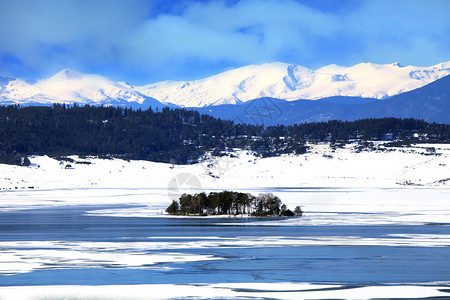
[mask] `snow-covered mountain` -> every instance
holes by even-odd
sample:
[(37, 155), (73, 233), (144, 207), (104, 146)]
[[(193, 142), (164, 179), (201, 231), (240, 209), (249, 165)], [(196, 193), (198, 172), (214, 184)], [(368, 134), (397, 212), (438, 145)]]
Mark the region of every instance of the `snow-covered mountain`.
[(251, 65), (232, 70), (204, 79), (192, 81), (168, 81), (139, 86), (116, 82), (100, 75), (84, 74), (71, 69), (64, 69), (50, 78), (33, 82), (7, 77), (0, 77), (0, 104), (33, 104), (72, 103), (102, 105), (116, 105), (137, 107), (171, 105), (186, 107), (201, 107), (224, 104), (237, 104), (263, 97), (271, 97), (291, 101), (301, 99), (314, 100), (334, 96), (347, 96), (383, 99), (418, 88), (450, 74), (450, 61), (429, 67), (402, 66), (398, 63), (383, 65), (364, 63), (349, 67), (330, 65), (314, 71), (298, 65), (277, 62), (260, 65)]
[(271, 63), (260, 65), (251, 65), (228, 71), (205, 79), (192, 81), (168, 81), (136, 87), (141, 93), (164, 102), (186, 107), (202, 107), (211, 105), (230, 104), (237, 104), (261, 97), (271, 97), (290, 101), (301, 99), (308, 99), (312, 100), (334, 96), (348, 96), (383, 99), (418, 88), (445, 76), (450, 74), (450, 61), (429, 67), (402, 66), (398, 63), (383, 65), (364, 63), (349, 67), (333, 65), (326, 66), (314, 71), (297, 65), (282, 63)]
[(142, 104), (151, 98), (142, 94), (129, 84), (123, 83), (118, 83), (99, 75), (83, 74), (72, 69), (64, 69), (53, 76), (47, 79), (40, 80), (36, 82), (31, 82), (21, 79), (8, 78), (2, 77), (0, 81), (0, 102), (5, 103), (15, 103), (19, 104), (34, 103), (48, 104), (57, 103), (67, 103), (92, 104), (96, 105), (103, 104), (107, 105), (112, 104), (129, 103)]

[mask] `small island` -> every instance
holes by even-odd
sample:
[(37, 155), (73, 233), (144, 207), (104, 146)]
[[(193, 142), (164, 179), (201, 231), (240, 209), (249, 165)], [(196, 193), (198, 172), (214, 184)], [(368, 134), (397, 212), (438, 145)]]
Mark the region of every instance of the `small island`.
[(292, 212), (286, 205), (281, 202), (280, 198), (270, 193), (264, 193), (257, 196), (247, 193), (228, 191), (222, 192), (212, 192), (208, 194), (203, 192), (192, 195), (190, 194), (182, 194), (177, 202), (175, 199), (167, 208), (166, 212), (171, 215), (203, 216), (214, 215), (245, 215), (259, 217), (271, 216), (282, 217), (300, 217), (304, 214), (299, 205)]

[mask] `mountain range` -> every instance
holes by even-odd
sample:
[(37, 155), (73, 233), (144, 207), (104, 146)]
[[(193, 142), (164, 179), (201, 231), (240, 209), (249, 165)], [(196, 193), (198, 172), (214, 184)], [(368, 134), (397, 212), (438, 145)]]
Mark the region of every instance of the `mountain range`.
[(136, 88), (142, 93), (163, 102), (185, 107), (201, 107), (225, 104), (240, 104), (247, 101), (263, 97), (269, 97), (291, 101), (302, 99), (315, 100), (335, 96), (345, 96), (383, 99), (421, 87), (431, 82), (450, 74), (450, 61), (429, 67), (402, 66), (398, 63), (383, 65), (364, 63), (349, 67), (330, 65), (314, 71), (297, 65), (282, 63), (274, 63), (247, 66), (225, 72), (205, 79), (193, 81), (169, 81), (146, 85)]
[(139, 86), (123, 82), (117, 82), (100, 75), (86, 74), (70, 69), (64, 69), (50, 78), (34, 81), (0, 76), (0, 104), (41, 105), (50, 105), (54, 103), (102, 105), (108, 105), (138, 108), (159, 107), (187, 107), (224, 119), (231, 119), (240, 122), (262, 123), (267, 125), (296, 123), (314, 121), (326, 121), (331, 119), (350, 120), (369, 117), (407, 117), (420, 118), (430, 121), (450, 123), (449, 95), (450, 81), (446, 76), (450, 75), (450, 61), (427, 67), (402, 66), (398, 63), (382, 65), (370, 63), (364, 63), (349, 67), (330, 65), (313, 71), (298, 65), (282, 63), (272, 63), (246, 66), (232, 70), (204, 79), (192, 81), (168, 81)]

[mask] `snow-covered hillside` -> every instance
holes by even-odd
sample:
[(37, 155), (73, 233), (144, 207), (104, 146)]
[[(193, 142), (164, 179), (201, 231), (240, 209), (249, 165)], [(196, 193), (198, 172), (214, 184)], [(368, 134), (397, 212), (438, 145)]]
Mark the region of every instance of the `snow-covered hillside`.
[(297, 65), (282, 63), (271, 63), (260, 65), (250, 65), (222, 73), (205, 79), (193, 81), (169, 81), (146, 85), (136, 88), (141, 92), (160, 101), (187, 107), (201, 107), (210, 105), (229, 104), (235, 104), (262, 97), (270, 97), (288, 100), (309, 99), (313, 100), (333, 96), (352, 96), (382, 99), (418, 88), (445, 76), (450, 74), (450, 61), (429, 67), (402, 66), (398, 63), (383, 65), (364, 63), (349, 67), (343, 67), (335, 65), (326, 66), (314, 71)]
[(64, 69), (48, 79), (45, 79), (32, 83), (22, 79), (13, 79), (5, 80), (2, 85), (0, 81), (0, 101), (21, 104), (31, 102), (46, 104), (59, 103), (102, 104), (109, 104), (124, 101), (142, 104), (148, 97), (142, 94), (129, 85), (115, 82), (105, 77), (99, 75), (83, 74), (71, 69)]
[[(246, 151), (237, 151), (230, 157), (208, 157), (201, 163), (190, 165), (176, 165), (144, 161), (126, 161), (118, 159), (109, 160), (93, 158), (83, 159), (73, 156), (74, 162), (61, 162), (46, 156), (30, 157), (31, 167), (23, 167), (0, 164), (0, 190), (71, 188), (166, 188), (177, 174), (191, 174), (184, 181), (192, 180), (191, 186), (200, 186), (207, 189), (224, 189), (274, 187), (371, 187), (433, 186), (446, 187), (450, 186), (450, 145), (421, 145), (405, 148), (395, 148), (379, 146), (379, 150), (361, 151), (358, 145), (349, 145), (344, 148), (333, 149), (327, 144), (311, 145), (310, 151), (304, 155), (289, 155), (267, 158), (259, 158)], [(65, 168), (69, 163), (72, 168)]]

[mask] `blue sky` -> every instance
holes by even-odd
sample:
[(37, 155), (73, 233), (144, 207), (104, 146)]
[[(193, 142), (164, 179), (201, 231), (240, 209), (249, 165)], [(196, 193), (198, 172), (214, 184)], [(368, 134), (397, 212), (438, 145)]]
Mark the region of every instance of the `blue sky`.
[(85, 73), (98, 73), (119, 81), (141, 84), (165, 80), (189, 80), (201, 78), (244, 65), (278, 61), (298, 64), (313, 69), (333, 63), (348, 66), (363, 62), (372, 62), (381, 64), (399, 62), (404, 65), (427, 66), (450, 60), (450, 1), (446, 0), (236, 0), (198, 1), (170, 0), (152, 1), (130, 0), (0, 0), (0, 75), (36, 79), (50, 76), (64, 68), (70, 67)]

